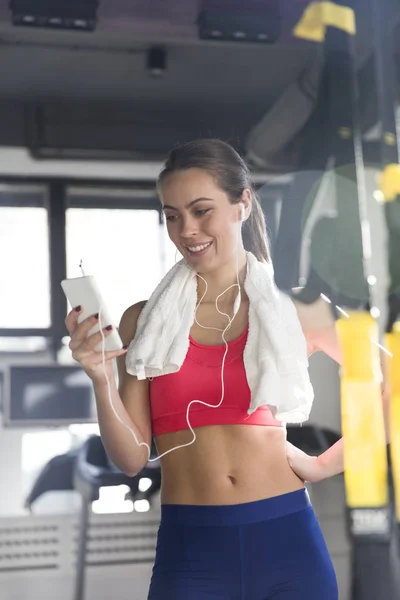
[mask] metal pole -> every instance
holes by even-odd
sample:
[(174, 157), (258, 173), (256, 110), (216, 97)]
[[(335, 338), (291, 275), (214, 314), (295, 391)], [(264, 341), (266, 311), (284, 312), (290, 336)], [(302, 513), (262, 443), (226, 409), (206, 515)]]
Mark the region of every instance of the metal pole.
[(88, 534), (90, 506), (90, 502), (85, 494), (81, 494), (81, 510), (80, 514), (78, 536), (77, 555), (76, 576), (75, 585), (74, 600), (84, 600), (85, 588), (85, 578), (86, 554)]

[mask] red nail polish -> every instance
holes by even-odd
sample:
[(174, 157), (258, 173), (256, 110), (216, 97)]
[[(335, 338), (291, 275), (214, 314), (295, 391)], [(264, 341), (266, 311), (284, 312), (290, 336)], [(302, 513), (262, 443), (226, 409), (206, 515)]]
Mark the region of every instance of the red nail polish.
[(112, 325), (110, 325), (105, 328), (107, 331), (111, 331), (112, 329)]
[(73, 309), (77, 312), (80, 312), (82, 308), (80, 305), (76, 307)]

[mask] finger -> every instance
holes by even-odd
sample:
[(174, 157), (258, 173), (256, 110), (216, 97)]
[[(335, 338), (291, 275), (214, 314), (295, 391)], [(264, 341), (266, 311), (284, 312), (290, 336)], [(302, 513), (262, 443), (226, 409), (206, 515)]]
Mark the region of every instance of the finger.
[(103, 342), (103, 336), (105, 338), (111, 334), (113, 330), (113, 325), (107, 325), (109, 326), (103, 327), (102, 331), (103, 332), (99, 331), (87, 337), (85, 344), (87, 349), (93, 351), (97, 346)]
[(98, 322), (98, 314), (90, 316), (77, 325), (71, 337), (69, 346), (71, 350), (75, 350), (79, 346), (87, 341), (89, 332)]
[(105, 338), (111, 334), (113, 330), (113, 325), (108, 326), (104, 327), (102, 331), (99, 331), (89, 336), (86, 336), (83, 342), (76, 343), (77, 336), (74, 335), (70, 343), (70, 347), (73, 352), (73, 356), (85, 357), (94, 353), (102, 355), (100, 348), (100, 352), (95, 350), (103, 341), (103, 337)]
[(70, 311), (65, 319), (65, 323), (67, 330), (70, 335), (72, 335), (75, 330), (77, 326), (77, 322), (80, 314), (82, 312), (82, 308), (81, 306), (77, 306)]
[[(117, 351), (111, 351), (105, 352), (105, 362), (107, 362), (125, 354), (126, 354), (127, 350), (126, 346), (122, 349)], [(96, 353), (96, 361), (95, 365), (96, 367), (101, 366), (103, 362), (101, 353)], [(98, 354), (98, 359), (97, 357)]]
[[(103, 361), (103, 357), (102, 353), (96, 352), (90, 353), (90, 354), (77, 351), (72, 353), (72, 357), (78, 362), (82, 365), (82, 367), (88, 370), (96, 370), (102, 365)], [(114, 351), (108, 351), (104, 353), (105, 363), (127, 353), (128, 347), (124, 345), (124, 348), (120, 350)]]

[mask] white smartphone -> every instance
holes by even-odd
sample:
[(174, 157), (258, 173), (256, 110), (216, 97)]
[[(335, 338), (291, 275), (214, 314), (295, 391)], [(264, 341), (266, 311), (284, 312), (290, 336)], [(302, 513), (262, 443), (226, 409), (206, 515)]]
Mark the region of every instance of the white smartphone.
[[(123, 344), (117, 329), (111, 320), (110, 315), (104, 303), (101, 293), (93, 276), (84, 276), (76, 278), (66, 279), (61, 282), (62, 288), (72, 308), (82, 306), (82, 311), (79, 315), (78, 320), (78, 324), (87, 318), (96, 314), (100, 313), (101, 326), (104, 328), (110, 325), (114, 326), (111, 333), (107, 333), (104, 343), (104, 349), (107, 351), (114, 351), (123, 349)], [(98, 322), (89, 332), (88, 336), (98, 332), (100, 327)], [(102, 351), (103, 342), (101, 341), (94, 349), (99, 352)]]

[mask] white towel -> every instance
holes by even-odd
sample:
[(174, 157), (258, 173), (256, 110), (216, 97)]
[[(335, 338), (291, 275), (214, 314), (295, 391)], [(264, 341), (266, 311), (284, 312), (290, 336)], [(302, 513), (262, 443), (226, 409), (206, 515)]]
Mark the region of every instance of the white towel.
[[(244, 364), (251, 397), (248, 414), (252, 414), (259, 406), (268, 405), (277, 420), (287, 423), (302, 423), (308, 419), (311, 409), (314, 395), (308, 372), (307, 346), (294, 305), (290, 298), (276, 287), (272, 265), (258, 261), (252, 253), (247, 252), (247, 267), (244, 288), (249, 299), (249, 331), (244, 353)], [(136, 335), (129, 347), (126, 357), (127, 372), (141, 379), (155, 377), (179, 371), (188, 352), (190, 331), (194, 322), (197, 299), (197, 273), (183, 259), (173, 267), (160, 282), (143, 309), (138, 320)]]

